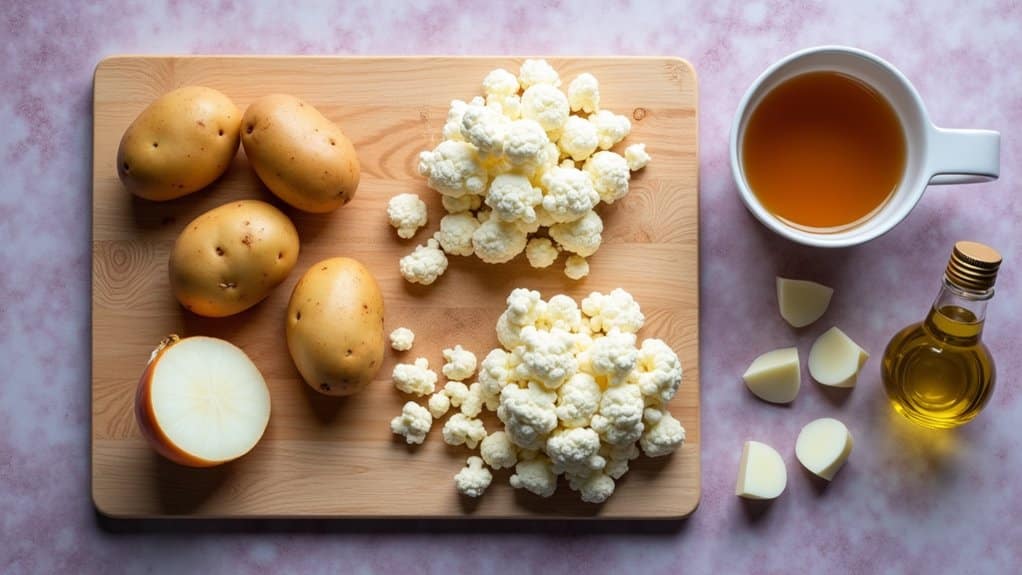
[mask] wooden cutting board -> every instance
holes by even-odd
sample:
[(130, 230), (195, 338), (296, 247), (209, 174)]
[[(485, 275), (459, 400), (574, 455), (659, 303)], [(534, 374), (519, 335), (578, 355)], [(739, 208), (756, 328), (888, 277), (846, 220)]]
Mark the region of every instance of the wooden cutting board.
[[(92, 493), (97, 510), (114, 517), (609, 517), (678, 518), (696, 509), (700, 491), (697, 91), (695, 73), (687, 62), (671, 58), (550, 59), (566, 82), (585, 70), (599, 78), (603, 107), (633, 118), (632, 142), (645, 142), (654, 161), (634, 176), (629, 197), (599, 210), (605, 221), (604, 246), (590, 259), (592, 274), (578, 283), (563, 276), (563, 256), (552, 269), (533, 270), (522, 256), (503, 266), (486, 265), (473, 258), (453, 257), (447, 273), (430, 288), (408, 284), (399, 276), (397, 260), (437, 230), (442, 204), (416, 171), (418, 153), (438, 144), (449, 101), (479, 95), (484, 74), (497, 67), (518, 71), (522, 58), (112, 57), (99, 63), (94, 79), (92, 406)], [(602, 505), (584, 504), (563, 480), (555, 496), (546, 500), (509, 487), (507, 470), (495, 472), (494, 483), (481, 500), (460, 500), (452, 481), (470, 451), (443, 444), (438, 422), (423, 446), (409, 447), (389, 431), (389, 421), (408, 399), (394, 389), (389, 376), (395, 363), (424, 355), (435, 368), (441, 364), (441, 349), (461, 343), (481, 357), (497, 344), (494, 327), (508, 293), (517, 286), (540, 290), (545, 298), (563, 292), (580, 300), (590, 292), (623, 287), (634, 295), (648, 319), (639, 337), (663, 337), (678, 353), (684, 365), (684, 382), (670, 409), (688, 430), (685, 446), (667, 459), (638, 458), (609, 501)], [(210, 188), (172, 202), (154, 203), (132, 197), (120, 185), (114, 165), (119, 138), (138, 113), (163, 93), (184, 85), (205, 85), (225, 92), (242, 109), (261, 95), (277, 92), (295, 93), (338, 123), (354, 143), (361, 161), (362, 182), (352, 203), (326, 215), (305, 214), (283, 205), (259, 183), (241, 150), (227, 174)], [(272, 392), (272, 416), (262, 442), (241, 460), (213, 469), (181, 468), (158, 457), (142, 439), (133, 416), (134, 389), (152, 348), (167, 334), (220, 336), (243, 348), (260, 368)], [(386, 331), (405, 325), (418, 334), (412, 352), (387, 351), (378, 380), (360, 394), (339, 401), (320, 396), (302, 382), (286, 351), (283, 314), (293, 285), (312, 263), (340, 254), (362, 260), (379, 281), (386, 303)], [(209, 209), (239, 198), (258, 198), (276, 203), (294, 220), (301, 237), (301, 256), (291, 276), (258, 306), (228, 319), (206, 319), (183, 311), (169, 291), (167, 257), (176, 235), (191, 219)], [(387, 199), (400, 192), (415, 192), (429, 204), (430, 224), (411, 241), (400, 240), (386, 222)]]

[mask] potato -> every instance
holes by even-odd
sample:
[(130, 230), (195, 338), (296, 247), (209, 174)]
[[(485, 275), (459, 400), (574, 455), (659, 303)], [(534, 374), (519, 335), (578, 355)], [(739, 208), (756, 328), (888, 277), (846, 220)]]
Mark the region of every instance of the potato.
[(295, 365), (307, 384), (323, 394), (337, 396), (353, 394), (369, 384), (382, 366), (384, 347), (384, 304), (377, 282), (368, 270), (359, 262), (349, 258), (339, 257), (321, 261), (309, 268), (292, 291), (286, 318), (286, 336), (288, 348)]
[(223, 317), (238, 313), (253, 306), (265, 298), (273, 288), (282, 282), (294, 267), (299, 253), (299, 238), (294, 225), (286, 215), (270, 204), (255, 200), (240, 200), (213, 209), (197, 217), (179, 235), (172, 250), (169, 263), (170, 282), (174, 294), (184, 307), (199, 315), (210, 317)]
[(142, 198), (158, 201), (171, 200), (197, 191), (212, 183), (226, 171), (238, 149), (242, 114), (227, 96), (214, 89), (198, 86), (188, 86), (169, 92), (147, 107), (131, 124), (121, 139), (117, 156), (117, 166), (119, 177), (128, 191)]
[(242, 140), (245, 152), (256, 174), (271, 191), (290, 205), (308, 212), (329, 212), (349, 202), (354, 196), (360, 177), (360, 165), (353, 146), (337, 125), (331, 122), (312, 106), (291, 95), (275, 94), (258, 99), (247, 108), (242, 121), (243, 129)]

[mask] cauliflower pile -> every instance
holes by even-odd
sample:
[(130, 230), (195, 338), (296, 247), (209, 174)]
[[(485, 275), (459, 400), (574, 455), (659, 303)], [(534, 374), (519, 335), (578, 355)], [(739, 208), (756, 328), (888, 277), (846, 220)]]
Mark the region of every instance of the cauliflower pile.
[[(478, 366), (477, 381), (468, 384), (451, 379), (428, 399), (428, 410), (411, 401), (391, 425), (394, 432), (405, 436), (409, 443), (422, 443), (433, 421), (460, 407), (444, 424), (442, 434), (446, 443), (480, 450), (455, 477), (456, 489), (465, 496), (480, 497), (493, 479), (489, 469), (513, 469), (509, 484), (546, 498), (554, 494), (560, 474), (585, 502), (601, 503), (613, 494), (616, 481), (628, 471), (630, 461), (641, 453), (657, 458), (674, 452), (685, 441), (685, 430), (667, 409), (682, 380), (681, 360), (665, 342), (654, 337), (638, 342), (637, 334), (646, 319), (630, 293), (618, 288), (608, 294), (592, 293), (579, 304), (564, 294), (543, 301), (539, 292), (522, 288), (513, 290), (507, 299), (507, 308), (495, 324), (501, 347), (490, 351), (477, 366), (474, 355), (458, 346), (444, 351), (448, 366), (459, 366), (456, 376), (468, 379)], [(495, 412), (502, 428), (488, 433), (479, 417), (483, 410)], [(408, 386), (395, 370), (395, 384), (415, 395), (430, 386)]]
[[(430, 188), (441, 194), (446, 214), (431, 241), (403, 259), (400, 268), (406, 281), (429, 285), (445, 271), (447, 263), (432, 251), (450, 255), (475, 256), (487, 263), (505, 263), (525, 251), (531, 266), (543, 269), (553, 264), (562, 250), (569, 253), (564, 272), (574, 280), (589, 274), (587, 258), (596, 252), (602, 241), (603, 221), (594, 210), (601, 202), (611, 204), (628, 194), (631, 171), (642, 169), (651, 160), (642, 143), (628, 146), (622, 154), (610, 150), (631, 133), (630, 119), (601, 108), (598, 80), (590, 73), (579, 74), (562, 92), (560, 75), (544, 60), (525, 60), (517, 76), (503, 69), (492, 70), (483, 80), (483, 95), (468, 101), (452, 100), (443, 131), (443, 141), (433, 150), (420, 153), (418, 169)], [(390, 220), (401, 233), (413, 233), (419, 222), (409, 208), (398, 215), (396, 206)]]

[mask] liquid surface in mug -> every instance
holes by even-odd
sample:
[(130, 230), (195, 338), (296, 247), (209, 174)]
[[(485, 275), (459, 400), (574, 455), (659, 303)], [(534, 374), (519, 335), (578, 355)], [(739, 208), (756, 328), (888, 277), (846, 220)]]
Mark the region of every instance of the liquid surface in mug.
[(857, 79), (835, 72), (810, 72), (784, 81), (767, 94), (753, 111), (745, 129), (742, 148), (742, 162), (749, 187), (767, 210), (791, 225), (816, 231), (840, 231), (871, 217), (883, 205), (899, 184), (906, 165), (906, 141), (899, 119), (889, 102), (873, 88)]

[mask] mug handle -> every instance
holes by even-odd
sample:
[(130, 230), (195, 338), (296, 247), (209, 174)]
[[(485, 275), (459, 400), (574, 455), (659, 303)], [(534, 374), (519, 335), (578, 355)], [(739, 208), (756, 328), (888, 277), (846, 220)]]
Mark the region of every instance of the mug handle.
[(995, 180), (999, 177), (1000, 159), (1000, 135), (998, 131), (969, 129), (944, 129), (933, 126), (930, 139), (932, 147), (929, 160), (930, 184), (940, 185), (985, 182)]

